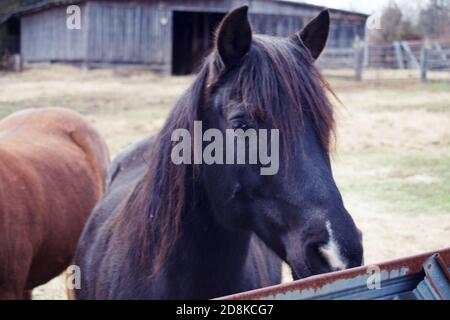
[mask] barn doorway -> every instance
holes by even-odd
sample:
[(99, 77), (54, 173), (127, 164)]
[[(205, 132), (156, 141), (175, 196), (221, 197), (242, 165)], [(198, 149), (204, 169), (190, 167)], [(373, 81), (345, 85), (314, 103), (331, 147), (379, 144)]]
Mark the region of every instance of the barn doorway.
[(20, 36), (21, 32), (20, 21), (18, 18), (13, 17), (6, 22), (4, 28), (5, 26), (6, 35), (5, 48), (3, 48), (7, 53), (12, 54), (19, 54), (20, 52)]
[(213, 46), (213, 32), (225, 15), (220, 13), (198, 12), (187, 12), (175, 11), (173, 15), (173, 32), (172, 73), (175, 75), (184, 75), (191, 74), (198, 70), (200, 64), (205, 56)]

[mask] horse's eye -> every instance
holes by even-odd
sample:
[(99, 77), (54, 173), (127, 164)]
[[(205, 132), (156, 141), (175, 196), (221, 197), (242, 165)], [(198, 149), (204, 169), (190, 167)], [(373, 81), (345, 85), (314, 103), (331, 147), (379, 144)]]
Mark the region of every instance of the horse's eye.
[(241, 119), (236, 119), (231, 121), (231, 128), (234, 130), (240, 129), (245, 130), (247, 130), (249, 126), (248, 125), (248, 124)]

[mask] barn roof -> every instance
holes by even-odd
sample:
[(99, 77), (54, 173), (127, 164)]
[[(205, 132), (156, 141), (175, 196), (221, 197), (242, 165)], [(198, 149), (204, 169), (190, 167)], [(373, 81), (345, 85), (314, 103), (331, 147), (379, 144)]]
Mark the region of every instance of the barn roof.
[[(0, 17), (0, 24), (5, 22), (12, 17), (16, 16), (20, 16), (26, 14), (43, 10), (51, 7), (81, 3), (85, 2), (90, 0), (45, 0), (32, 4), (21, 6), (20, 8)], [(246, 2), (250, 3), (255, 2), (274, 2), (278, 3), (283, 6), (291, 6), (297, 8), (305, 8), (316, 9), (320, 10), (325, 8), (324, 7), (306, 3), (298, 2), (294, 2), (287, 0), (247, 0)], [(331, 13), (332, 12), (347, 14), (364, 17), (368, 17), (367, 14), (351, 11), (338, 9), (330, 9)]]
[[(302, 2), (295, 2), (287, 0), (277, 0), (277, 2), (278, 2), (292, 6), (299, 7), (315, 8), (319, 10), (323, 10), (327, 7), (310, 4)], [(330, 11), (334, 12), (338, 12), (347, 14), (358, 15), (364, 17), (368, 17), (369, 15), (367, 14), (355, 11), (346, 10), (340, 9), (330, 8)], [(258, 0), (260, 1), (264, 1), (273, 2), (273, 0)]]
[(27, 5), (23, 5), (19, 8), (8, 13), (0, 16), (0, 25), (8, 20), (12, 17), (17, 16), (24, 14), (42, 10), (52, 7), (56, 6), (65, 5), (75, 4), (84, 2), (87, 0), (43, 0), (36, 3), (29, 4)]

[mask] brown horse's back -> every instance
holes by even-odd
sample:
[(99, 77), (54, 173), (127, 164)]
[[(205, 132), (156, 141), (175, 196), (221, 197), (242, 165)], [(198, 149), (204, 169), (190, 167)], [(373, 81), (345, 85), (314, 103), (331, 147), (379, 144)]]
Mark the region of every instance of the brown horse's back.
[(61, 273), (71, 262), (82, 229), (87, 218), (104, 191), (104, 182), (109, 163), (109, 156), (106, 144), (84, 118), (74, 112), (62, 109), (52, 108), (50, 109), (30, 109), (13, 114), (0, 122), (0, 244), (0, 298), (22, 298), (25, 291), (44, 283)]

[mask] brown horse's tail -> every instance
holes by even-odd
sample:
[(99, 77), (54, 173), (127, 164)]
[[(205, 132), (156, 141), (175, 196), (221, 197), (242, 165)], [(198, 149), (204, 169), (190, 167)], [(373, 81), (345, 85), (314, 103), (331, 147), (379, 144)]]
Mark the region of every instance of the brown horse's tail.
[(68, 284), (69, 278), (71, 275), (67, 269), (65, 272), (65, 279), (66, 287), (67, 299), (70, 300), (76, 300), (76, 297), (75, 290), (70, 288), (67, 284)]
[[(84, 120), (82, 125), (76, 125), (75, 129), (70, 131), (69, 135), (72, 140), (85, 154), (88, 162), (93, 171), (98, 183), (97, 185), (101, 188), (99, 194), (99, 201), (105, 192), (106, 185), (106, 179), (110, 163), (110, 157), (109, 150), (104, 140), (100, 135), (87, 121), (83, 119)], [(68, 300), (76, 300), (76, 291), (67, 286), (69, 278), (72, 274), (66, 269), (65, 273), (66, 289)]]
[(70, 136), (75, 143), (83, 150), (87, 157), (88, 161), (96, 176), (99, 181), (99, 183), (102, 187), (101, 194), (103, 195), (105, 188), (105, 182), (109, 167), (110, 163), (110, 157), (108, 148), (105, 141), (103, 139), (94, 129), (89, 126), (85, 126), (84, 130), (75, 130), (70, 132)]

